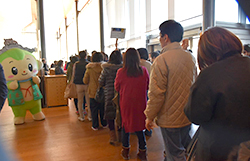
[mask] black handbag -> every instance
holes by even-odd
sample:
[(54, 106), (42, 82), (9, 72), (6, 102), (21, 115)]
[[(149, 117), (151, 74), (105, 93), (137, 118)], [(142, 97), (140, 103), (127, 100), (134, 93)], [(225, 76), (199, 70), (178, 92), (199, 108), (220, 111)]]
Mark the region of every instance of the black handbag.
[(103, 103), (104, 101), (105, 96), (104, 95), (104, 91), (103, 87), (99, 87), (101, 88), (98, 88), (96, 94), (95, 93), (95, 98), (94, 99), (99, 103)]
[(191, 161), (195, 158), (196, 152), (196, 147), (198, 140), (199, 133), (200, 131), (200, 127), (199, 127), (192, 138), (186, 150), (188, 156), (186, 160), (187, 161)]

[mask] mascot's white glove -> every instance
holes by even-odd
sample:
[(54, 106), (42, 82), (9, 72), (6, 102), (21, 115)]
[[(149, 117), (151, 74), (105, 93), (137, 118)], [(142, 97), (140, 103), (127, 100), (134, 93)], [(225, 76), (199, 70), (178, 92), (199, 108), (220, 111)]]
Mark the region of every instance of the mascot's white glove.
[(12, 90), (16, 90), (18, 87), (18, 82), (19, 81), (15, 80), (11, 82), (10, 82), (8, 86), (9, 89)]
[(32, 76), (32, 80), (35, 84), (39, 84), (40, 82), (40, 78), (38, 76), (34, 76), (33, 78)]

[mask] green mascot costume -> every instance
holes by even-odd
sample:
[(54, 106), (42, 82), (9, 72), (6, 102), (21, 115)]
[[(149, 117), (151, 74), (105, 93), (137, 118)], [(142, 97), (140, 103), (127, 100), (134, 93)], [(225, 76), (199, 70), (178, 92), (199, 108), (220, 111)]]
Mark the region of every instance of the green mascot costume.
[(37, 85), (40, 83), (40, 79), (37, 75), (38, 71), (42, 68), (42, 63), (35, 58), (27, 48), (24, 48), (15, 41), (11, 39), (5, 40), (5, 45), (1, 51), (0, 49), (0, 62), (3, 67), (5, 77), (7, 81), (8, 93), (8, 98), (9, 106), (11, 107), (14, 114), (14, 124), (24, 124), (25, 120), (26, 111), (29, 110), (33, 116), (34, 120), (44, 120), (45, 117), (41, 109), (41, 103), (42, 95)]

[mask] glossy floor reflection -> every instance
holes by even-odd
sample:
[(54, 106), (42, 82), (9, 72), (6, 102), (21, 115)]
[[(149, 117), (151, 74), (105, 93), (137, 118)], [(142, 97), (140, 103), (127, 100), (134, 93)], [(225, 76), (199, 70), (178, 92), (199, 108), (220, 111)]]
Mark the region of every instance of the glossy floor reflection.
[[(73, 101), (69, 100), (69, 106), (56, 107), (50, 108), (42, 108), (46, 118), (44, 121), (34, 121), (30, 113), (28, 111), (25, 119), (26, 123), (22, 125), (13, 125), (13, 114), (11, 109), (9, 106), (5, 105), (0, 115), (0, 126), (2, 142), (7, 150), (20, 161), (95, 161), (122, 161), (123, 159), (120, 154), (121, 150), (121, 144), (114, 146), (109, 144), (109, 129), (101, 129), (97, 131), (93, 131), (91, 128), (91, 122), (86, 120), (83, 122), (78, 121), (74, 106)], [(163, 151), (164, 147), (162, 143), (162, 139), (160, 129), (156, 127), (153, 131), (152, 137), (147, 137), (148, 155), (148, 161), (163, 161)], [(136, 155), (138, 149), (137, 144), (137, 136), (132, 134), (130, 139), (131, 145), (130, 160), (133, 161), (137, 160)]]

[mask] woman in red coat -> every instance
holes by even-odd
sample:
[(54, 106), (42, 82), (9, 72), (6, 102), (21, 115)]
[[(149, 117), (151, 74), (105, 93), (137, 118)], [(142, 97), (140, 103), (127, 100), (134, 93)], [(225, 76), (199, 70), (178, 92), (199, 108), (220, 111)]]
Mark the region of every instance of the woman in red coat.
[(139, 153), (136, 155), (142, 160), (147, 160), (146, 155), (146, 143), (145, 136), (143, 131), (145, 128), (145, 120), (146, 118), (143, 111), (145, 110), (147, 101), (147, 93), (149, 81), (149, 75), (145, 67), (139, 65), (140, 61), (139, 54), (135, 48), (129, 48), (124, 55), (123, 61), (123, 68), (121, 68), (117, 71), (117, 75), (115, 81), (115, 89), (119, 92), (120, 98), (120, 108), (122, 121), (123, 133), (122, 138), (122, 142), (123, 146), (122, 155), (124, 159), (129, 159), (129, 151), (130, 147), (129, 142), (129, 136), (131, 132), (135, 132), (138, 138), (139, 146)]

